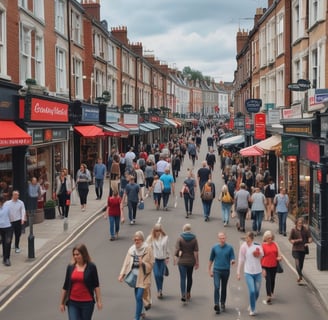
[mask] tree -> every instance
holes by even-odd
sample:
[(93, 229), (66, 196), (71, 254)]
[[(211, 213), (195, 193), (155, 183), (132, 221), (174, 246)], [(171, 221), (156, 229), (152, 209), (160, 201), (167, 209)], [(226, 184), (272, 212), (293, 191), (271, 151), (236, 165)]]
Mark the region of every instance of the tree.
[(189, 66), (185, 66), (187, 67), (184, 67), (182, 72), (183, 76), (191, 80), (203, 80), (204, 78), (204, 77), (200, 71), (191, 69)]

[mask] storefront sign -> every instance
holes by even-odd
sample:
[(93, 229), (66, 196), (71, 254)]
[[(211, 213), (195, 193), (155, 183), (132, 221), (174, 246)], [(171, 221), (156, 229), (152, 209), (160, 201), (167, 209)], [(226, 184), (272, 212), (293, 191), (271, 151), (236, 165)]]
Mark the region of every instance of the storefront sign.
[(288, 156), (293, 155), (299, 155), (299, 141), (298, 139), (294, 137), (282, 136), (282, 155)]
[(119, 112), (109, 111), (107, 111), (106, 114), (106, 123), (118, 123), (120, 120), (120, 116), (121, 116)]
[(302, 118), (302, 108), (301, 104), (296, 104), (298, 105), (294, 105), (287, 109), (282, 109), (283, 119)]
[(300, 158), (318, 163), (320, 163), (320, 148), (319, 144), (314, 142), (305, 140), (301, 140), (300, 143)]
[(17, 98), (16, 97), (18, 88), (12, 89), (5, 87), (0, 87), (0, 111), (1, 119), (4, 120), (15, 119), (15, 106)]
[(251, 113), (255, 113), (259, 112), (262, 105), (262, 100), (260, 99), (247, 99), (245, 102), (245, 107), (247, 111), (247, 112)]
[(67, 136), (68, 130), (66, 129), (53, 129), (52, 132), (52, 140), (67, 140)]
[(133, 114), (125, 113), (123, 116), (123, 123), (126, 124), (133, 124), (137, 125), (138, 123), (138, 114)]
[(323, 108), (325, 108), (325, 103), (328, 102), (328, 89), (309, 89), (308, 92), (308, 111), (312, 111), (319, 110)]
[(280, 124), (281, 117), (281, 113), (280, 109), (274, 109), (272, 110), (268, 110), (268, 124), (272, 125), (273, 124)]
[(96, 107), (83, 105), (81, 106), (82, 110), (82, 121), (87, 122), (98, 123), (99, 121), (99, 109)]
[(67, 140), (68, 134), (68, 128), (54, 129), (49, 128), (45, 129), (28, 129), (27, 131), (33, 138), (33, 144), (38, 144), (46, 142), (57, 141), (61, 140), (62, 141)]
[(254, 138), (257, 140), (261, 140), (266, 139), (266, 115), (262, 113), (255, 115), (255, 119), (254, 134)]
[[(63, 103), (55, 101), (46, 100), (37, 98), (31, 98), (31, 116), (30, 121), (41, 121), (62, 122), (68, 122), (68, 104)], [(29, 106), (25, 106), (26, 109)]]

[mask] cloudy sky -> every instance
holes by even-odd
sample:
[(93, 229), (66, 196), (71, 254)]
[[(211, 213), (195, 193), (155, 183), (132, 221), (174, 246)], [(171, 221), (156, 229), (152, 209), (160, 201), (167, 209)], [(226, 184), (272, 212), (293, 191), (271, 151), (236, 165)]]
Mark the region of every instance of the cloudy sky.
[(251, 30), (253, 26), (253, 20), (257, 7), (267, 7), (267, 0), (101, 0), (101, 18), (108, 21), (109, 27), (126, 26), (128, 31), (128, 38), (130, 42), (142, 42), (145, 54), (153, 54), (156, 59), (181, 70), (186, 66), (199, 71), (205, 76), (209, 76), (218, 81), (232, 81), (234, 71), (236, 67), (236, 34), (239, 29)]

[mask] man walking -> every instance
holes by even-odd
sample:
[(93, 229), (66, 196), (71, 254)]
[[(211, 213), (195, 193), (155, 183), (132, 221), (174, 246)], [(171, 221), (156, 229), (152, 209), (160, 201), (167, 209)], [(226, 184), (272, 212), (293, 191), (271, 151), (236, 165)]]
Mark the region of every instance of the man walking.
[(207, 166), (207, 162), (206, 160), (202, 162), (202, 168), (199, 169), (197, 173), (198, 183), (200, 189), (200, 193), (201, 192), (206, 182), (210, 179), (211, 179), (211, 172), (209, 168)]
[(106, 167), (101, 158), (98, 158), (97, 163), (98, 164), (95, 164), (93, 172), (95, 180), (95, 190), (97, 198), (97, 200), (101, 200), (103, 192), (103, 187), (104, 181), (106, 174)]
[(24, 224), (26, 220), (26, 212), (24, 203), (19, 198), (19, 191), (15, 190), (14, 190), (12, 194), (12, 199), (7, 201), (6, 201), (4, 205), (8, 208), (10, 221), (15, 235), (15, 252), (20, 254), (21, 250), (19, 244), (22, 231), (22, 227)]
[(230, 267), (235, 264), (235, 256), (233, 247), (229, 244), (226, 243), (226, 234), (223, 232), (218, 232), (218, 244), (214, 245), (211, 250), (210, 255), (208, 268), (209, 276), (213, 277), (214, 287), (214, 309), (218, 315), (220, 311), (225, 311), (225, 306), (227, 290), (227, 285), (230, 274)]
[(121, 203), (123, 204), (127, 200), (128, 209), (128, 213), (130, 222), (131, 225), (135, 224), (136, 220), (136, 215), (137, 207), (139, 200), (139, 189), (140, 191), (139, 185), (135, 183), (135, 178), (131, 174), (128, 178), (129, 182), (126, 186), (124, 192), (123, 198)]
[(172, 175), (170, 173), (170, 168), (166, 168), (165, 171), (165, 172), (160, 178), (160, 179), (163, 183), (164, 187), (162, 193), (163, 203), (163, 207), (166, 212), (168, 209), (168, 205), (169, 197), (172, 190), (173, 196), (175, 193), (174, 184), (174, 180)]

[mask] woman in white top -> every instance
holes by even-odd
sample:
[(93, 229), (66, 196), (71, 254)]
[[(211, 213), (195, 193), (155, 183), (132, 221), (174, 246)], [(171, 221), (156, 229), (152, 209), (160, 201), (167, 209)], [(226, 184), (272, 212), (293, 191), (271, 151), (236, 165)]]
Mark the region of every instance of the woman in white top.
[(261, 286), (262, 276), (262, 271), (261, 260), (264, 254), (262, 248), (260, 244), (254, 242), (254, 232), (247, 232), (246, 235), (245, 242), (241, 246), (239, 252), (239, 256), (237, 270), (237, 278), (239, 281), (241, 277), (240, 274), (242, 264), (244, 267), (244, 274), (248, 289), (249, 293), (249, 315), (253, 317), (256, 313), (256, 302), (259, 296)]
[(163, 296), (162, 289), (163, 291), (163, 286), (164, 276), (167, 271), (167, 264), (169, 261), (170, 251), (169, 253), (168, 238), (160, 223), (156, 223), (146, 241), (152, 248), (154, 257), (155, 259), (153, 267), (154, 276), (156, 284), (157, 290), (157, 296), (160, 300)]
[(256, 232), (258, 236), (259, 235), (261, 234), (261, 228), (264, 215), (266, 208), (266, 199), (264, 195), (261, 191), (259, 187), (255, 187), (254, 192), (251, 196), (250, 201), (252, 204), (251, 208), (253, 224), (252, 228), (254, 232), (255, 233)]
[(155, 175), (154, 180), (151, 189), (152, 193), (153, 191), (153, 196), (155, 204), (157, 210), (159, 210), (160, 206), (161, 196), (162, 196), (162, 192), (164, 188), (163, 182), (160, 180), (158, 175)]
[(136, 175), (136, 182), (139, 186), (139, 191), (140, 199), (144, 200), (144, 196), (145, 178), (144, 173), (140, 167), (138, 166), (140, 165), (136, 165), (135, 169)]

